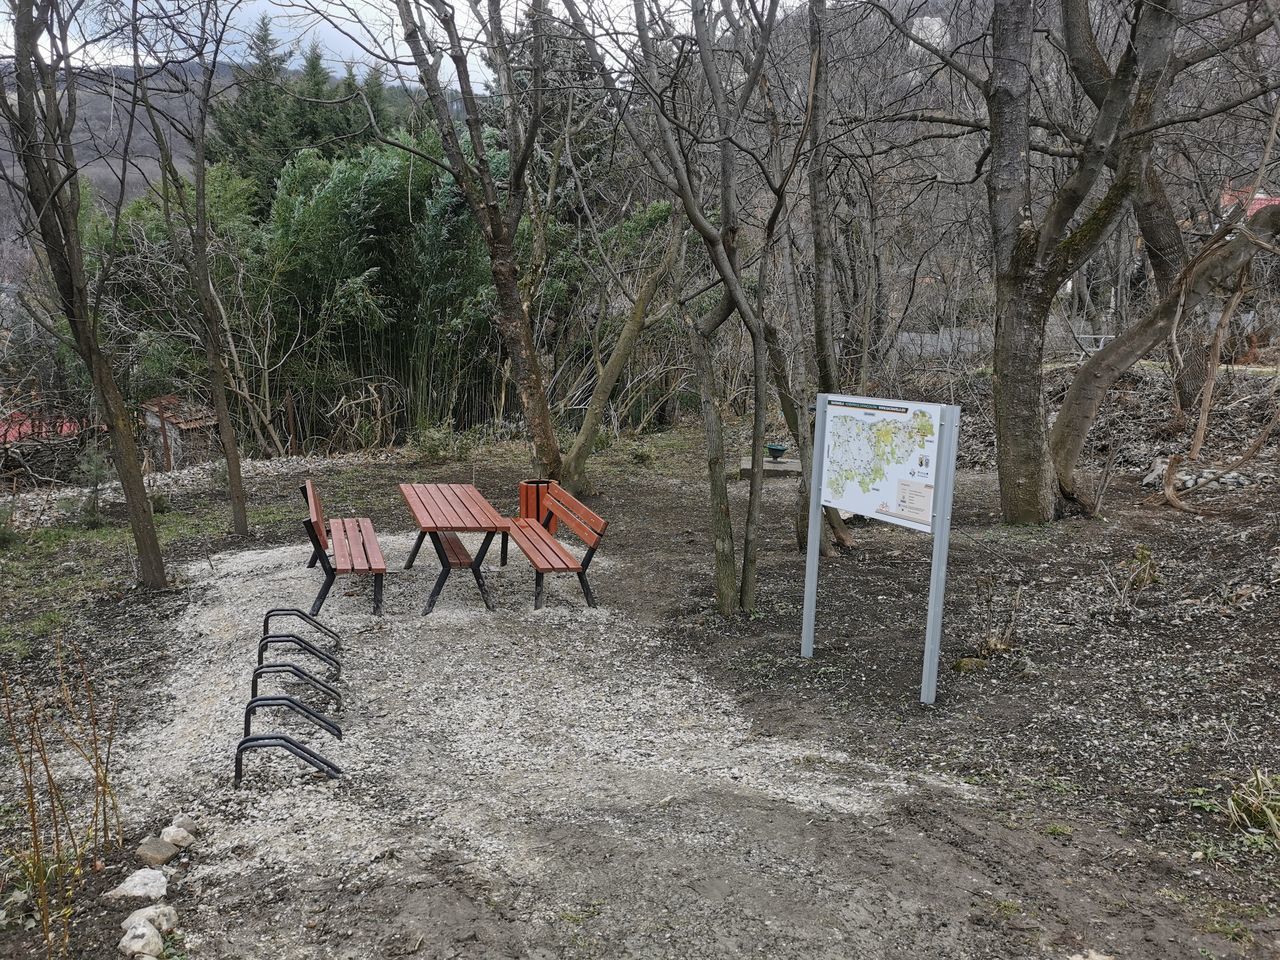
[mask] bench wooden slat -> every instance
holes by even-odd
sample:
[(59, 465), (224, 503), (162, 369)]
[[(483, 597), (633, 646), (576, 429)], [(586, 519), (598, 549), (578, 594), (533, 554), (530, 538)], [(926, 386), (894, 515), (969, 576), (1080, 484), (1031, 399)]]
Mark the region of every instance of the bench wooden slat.
[(548, 498), (546, 505), (550, 513), (554, 516), (588, 546), (596, 546), (601, 536), (589, 527), (559, 501), (552, 498)]
[(328, 550), (329, 543), (326, 529), (327, 525), (323, 513), (321, 502), (313, 481), (307, 479), (304, 484), (308, 504), (309, 518), (315, 530), (322, 549)]
[(331, 530), (331, 540), (334, 556), (333, 562), (337, 573), (342, 574), (349, 573), (352, 569), (350, 545), (347, 540), (343, 521), (332, 521)]
[(531, 532), (531, 527), (536, 525), (529, 519), (514, 519), (511, 524), (509, 532), (512, 538), (529, 559), (531, 564), (537, 569), (542, 569), (553, 563), (555, 559), (554, 555), (543, 551), (543, 542), (535, 533)]
[(527, 519), (518, 519), (511, 522), (510, 534), (538, 572), (578, 572), (582, 570), (581, 564), (572, 554), (538, 523)]
[(360, 518), (358, 522), (362, 536), (362, 539), (368, 559), (370, 572), (377, 574), (385, 574), (387, 569), (385, 560), (376, 536), (371, 520), (367, 518)]
[(602, 535), (609, 524), (601, 517), (567, 491), (558, 483), (552, 483), (548, 495), (552, 501), (559, 503), (572, 512), (598, 535)]
[(364, 544), (362, 532), (358, 519), (348, 518), (342, 521), (351, 557), (351, 569), (353, 573), (361, 574), (370, 572), (366, 548)]

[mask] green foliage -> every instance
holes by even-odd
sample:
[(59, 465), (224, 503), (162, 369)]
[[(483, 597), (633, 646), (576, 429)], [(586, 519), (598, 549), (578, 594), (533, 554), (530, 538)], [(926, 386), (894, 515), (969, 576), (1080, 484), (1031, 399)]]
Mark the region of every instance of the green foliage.
[(414, 433), (414, 442), (423, 461), (429, 464), (447, 463), (466, 460), (470, 457), (478, 442), (479, 438), (475, 431), (455, 431), (449, 423), (422, 423)]
[(372, 141), (373, 133), (361, 93), (367, 96), (381, 127), (389, 118), (385, 85), (381, 74), (373, 70), (362, 84), (349, 66), (345, 77), (335, 85), (325, 64), (322, 51), (314, 41), (305, 51), (299, 73), (292, 77), (287, 70), (292, 55), (272, 33), (270, 17), (264, 13), (250, 39), (247, 62), (234, 70), (236, 94), (217, 100), (211, 113), (215, 132), (209, 143), (210, 160), (230, 167), (252, 190), (240, 194), (251, 199), (250, 211), (260, 215), (268, 210), (281, 172), (300, 147), (312, 147), (326, 157), (337, 157)]
[(14, 544), (18, 538), (13, 523), (14, 515), (11, 507), (0, 507), (0, 549), (4, 549)]
[(77, 480), (87, 488), (86, 495), (79, 508), (81, 522), (87, 529), (96, 529), (104, 525), (105, 521), (100, 509), (100, 487), (112, 474), (113, 470), (109, 458), (95, 446), (86, 449), (81, 455), (77, 463)]

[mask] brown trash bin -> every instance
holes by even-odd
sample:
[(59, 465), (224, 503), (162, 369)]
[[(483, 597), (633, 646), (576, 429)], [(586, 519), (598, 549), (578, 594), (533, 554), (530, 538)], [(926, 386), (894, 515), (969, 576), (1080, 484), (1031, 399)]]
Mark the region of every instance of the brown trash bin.
[[(541, 524), (547, 513), (547, 508), (544, 501), (549, 488), (555, 481), (544, 479), (531, 479), (519, 482), (519, 517), (527, 519), (533, 519)], [(556, 532), (558, 521), (556, 517), (552, 515), (547, 529), (552, 533)]]

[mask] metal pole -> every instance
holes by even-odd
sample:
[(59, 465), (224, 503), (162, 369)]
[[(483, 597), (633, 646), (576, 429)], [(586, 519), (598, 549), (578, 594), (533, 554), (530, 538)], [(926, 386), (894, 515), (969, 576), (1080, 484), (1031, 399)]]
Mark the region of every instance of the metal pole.
[(941, 418), (938, 455), (939, 459), (932, 522), (934, 540), (921, 691), (921, 704), (933, 704), (936, 695), (950, 526), (955, 479), (955, 465), (958, 442), (959, 417), (960, 411), (957, 406), (943, 406)]
[(822, 508), (823, 466), (825, 459), (825, 442), (828, 400), (828, 394), (817, 394), (815, 428), (810, 479), (810, 502), (803, 612), (801, 656), (811, 658), (813, 653), (819, 559), (822, 531)]

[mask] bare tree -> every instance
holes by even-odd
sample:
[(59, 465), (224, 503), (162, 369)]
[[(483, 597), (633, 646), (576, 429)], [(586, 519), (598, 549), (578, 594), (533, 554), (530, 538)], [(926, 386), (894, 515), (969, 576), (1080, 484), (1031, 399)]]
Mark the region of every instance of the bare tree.
[[(131, 19), (135, 93), (143, 107), (160, 159), (160, 182), (154, 186), (173, 253), (181, 260), (199, 304), (201, 344), (204, 350), (220, 442), (226, 465), (233, 532), (246, 537), (249, 531), (239, 445), (229, 403), (228, 376), (223, 345), (226, 307), (215, 283), (211, 254), (211, 227), (209, 214), (207, 150), (211, 105), (221, 92), (215, 82), (239, 0), (200, 0), (176, 9), (165, 3), (146, 10), (135, 0)], [(175, 136), (189, 145), (191, 160), (190, 184), (179, 172), (172, 143)], [(166, 104), (158, 104), (152, 88), (158, 89)]]
[[(22, 202), (28, 225), (28, 236), (50, 278), (56, 301), (55, 315), (67, 321), (72, 346), (87, 369), (110, 434), (112, 454), (138, 553), (138, 579), (154, 589), (166, 586), (165, 572), (135, 437), (136, 419), (119, 388), (112, 359), (105, 353), (99, 337), (98, 308), (103, 284), (111, 272), (110, 256), (90, 273), (81, 227), (82, 205), (79, 152), (83, 131), (77, 127), (79, 96), (85, 85), (100, 81), (113, 85), (109, 67), (96, 77), (88, 60), (93, 46), (119, 39), (111, 28), (94, 20), (91, 7), (54, 0), (11, 0), (9, 7), (13, 25), (13, 67), (0, 76), (0, 107), (16, 162), (16, 171), (0, 173)], [(118, 229), (134, 132), (134, 115), (130, 110), (114, 161), (119, 185), (114, 204), (114, 227)]]

